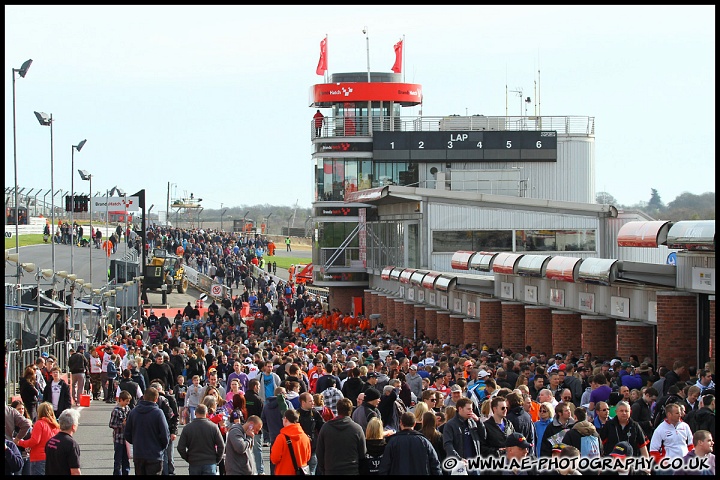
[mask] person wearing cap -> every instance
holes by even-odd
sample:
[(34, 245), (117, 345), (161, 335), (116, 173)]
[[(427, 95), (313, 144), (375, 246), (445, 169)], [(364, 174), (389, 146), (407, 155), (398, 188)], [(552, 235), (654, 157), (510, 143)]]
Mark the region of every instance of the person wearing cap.
[(640, 375), (632, 364), (628, 362), (623, 362), (621, 365), (622, 369), (619, 374), (618, 385), (628, 387), (629, 390), (638, 389), (638, 390), (644, 386), (643, 380)]
[(380, 392), (374, 388), (369, 388), (363, 393), (365, 394), (362, 402), (354, 411), (351, 418), (365, 431), (367, 424), (371, 418), (377, 418), (381, 419), (380, 411), (377, 408), (380, 402), (381, 396)]
[(378, 473), (380, 475), (438, 475), (442, 474), (437, 453), (430, 442), (421, 432), (414, 430), (415, 424), (415, 417), (411, 412), (405, 412), (400, 419), (400, 431), (390, 437), (384, 451)]
[[(630, 443), (626, 441), (616, 443), (611, 451), (610, 450), (609, 456), (619, 459), (623, 460), (629, 457), (635, 456), (633, 447)], [(614, 473), (621, 474), (628, 474), (629, 470), (625, 468), (621, 467)]]
[(456, 401), (463, 397), (463, 390), (461, 386), (455, 383), (450, 389), (450, 395), (444, 399), (444, 406), (456, 406)]
[(481, 369), (477, 375), (477, 380), (472, 385), (468, 384), (468, 388), (466, 392), (466, 396), (472, 399), (473, 402), (478, 410), (480, 405), (486, 397), (486, 380), (491, 376), (485, 369)]
[[(522, 433), (514, 432), (507, 436), (505, 444), (505, 456), (510, 461), (522, 462), (523, 458), (527, 457), (533, 445)], [(524, 472), (515, 469), (505, 473), (518, 474), (529, 474), (530, 472)]]

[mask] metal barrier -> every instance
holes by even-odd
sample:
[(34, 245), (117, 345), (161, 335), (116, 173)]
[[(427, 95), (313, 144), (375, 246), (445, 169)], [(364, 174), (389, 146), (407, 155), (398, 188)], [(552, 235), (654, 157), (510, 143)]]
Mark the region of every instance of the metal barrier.
[(16, 350), (6, 352), (5, 381), (5, 398), (6, 404), (11, 403), (13, 397), (19, 394), (19, 382), (26, 367), (33, 364), (42, 353), (46, 353), (56, 359), (56, 365), (60, 368), (62, 372), (67, 372), (68, 352), (68, 346), (66, 342), (56, 342), (56, 343), (42, 346), (39, 348), (28, 349), (20, 351)]

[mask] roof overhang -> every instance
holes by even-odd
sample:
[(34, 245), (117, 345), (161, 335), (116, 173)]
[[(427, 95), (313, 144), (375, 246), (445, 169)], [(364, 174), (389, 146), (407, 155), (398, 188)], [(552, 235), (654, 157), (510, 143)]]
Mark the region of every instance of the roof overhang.
[(417, 202), (423, 200), (444, 203), (513, 210), (519, 209), (539, 212), (578, 215), (592, 215), (600, 217), (617, 217), (618, 211), (615, 206), (607, 204), (597, 204), (528, 198), (502, 195), (498, 195), (403, 186), (389, 185), (381, 187), (353, 192), (345, 196), (345, 203), (366, 203), (378, 205), (412, 202)]

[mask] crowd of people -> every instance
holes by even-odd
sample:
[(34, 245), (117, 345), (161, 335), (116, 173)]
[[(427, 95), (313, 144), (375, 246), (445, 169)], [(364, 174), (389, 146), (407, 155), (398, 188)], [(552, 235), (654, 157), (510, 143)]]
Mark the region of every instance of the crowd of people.
[[(543, 472), (536, 461), (547, 458), (586, 458), (647, 459), (646, 467), (632, 466), (630, 473), (647, 473), (668, 459), (684, 459), (654, 473), (714, 474), (715, 399), (714, 362), (708, 362), (700, 369), (678, 361), (667, 367), (653, 365), (650, 358), (601, 358), (589, 352), (536, 352), (530, 345), (518, 353), (479, 342), (452, 346), (419, 333), (416, 339), (406, 338), (363, 317), (327, 309), (320, 299), (296, 285), (284, 284), (266, 271), (255, 275), (250, 264), (262, 255), (262, 242), (221, 233), (157, 229), (152, 237), (153, 246), (174, 249), (183, 245), (185, 262), (216, 267), (212, 275), (219, 283), (231, 278), (243, 293), (203, 308), (189, 304), (171, 319), (147, 309), (140, 320), (127, 319), (94, 346), (73, 351), (68, 362), (70, 385), (63, 381), (50, 356), (27, 367), (19, 403), (6, 407), (6, 473), (17, 465), (7, 460), (10, 443), (29, 450), (30, 471), (80, 471), (74, 454), (67, 454), (59, 464), (57, 452), (73, 452), (72, 431), (78, 427), (75, 408), (89, 380), (93, 398), (115, 403), (109, 422), (115, 446), (115, 474), (130, 474), (129, 443), (136, 474), (174, 474), (174, 450), (188, 463), (190, 474), (382, 474), (598, 473), (598, 468), (559, 467)], [(476, 458), (506, 459), (507, 466), (479, 467)], [(262, 446), (270, 447), (270, 469), (264, 468)], [(254, 305), (252, 316), (241, 315), (244, 302)], [(528, 468), (523, 459), (535, 460)], [(614, 473), (629, 472), (618, 466)]]

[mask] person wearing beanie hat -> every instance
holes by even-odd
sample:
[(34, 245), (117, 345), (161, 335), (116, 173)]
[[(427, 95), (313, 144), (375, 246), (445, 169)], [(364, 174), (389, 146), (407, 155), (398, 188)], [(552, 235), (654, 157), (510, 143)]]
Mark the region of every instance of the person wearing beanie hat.
[(381, 414), (377, 408), (380, 402), (381, 396), (380, 392), (374, 388), (368, 388), (364, 393), (364, 397), (362, 403), (355, 410), (352, 414), (352, 420), (356, 422), (365, 431), (370, 420), (375, 417), (381, 419)]

